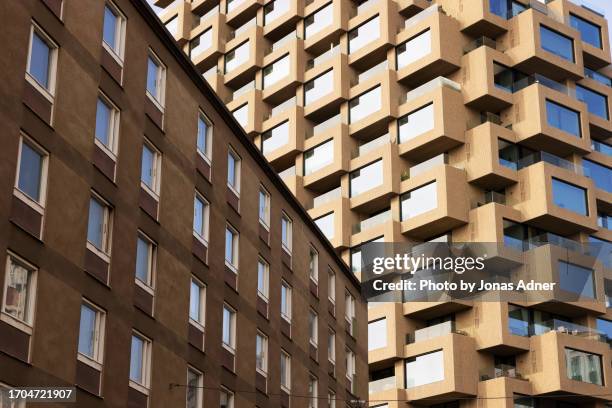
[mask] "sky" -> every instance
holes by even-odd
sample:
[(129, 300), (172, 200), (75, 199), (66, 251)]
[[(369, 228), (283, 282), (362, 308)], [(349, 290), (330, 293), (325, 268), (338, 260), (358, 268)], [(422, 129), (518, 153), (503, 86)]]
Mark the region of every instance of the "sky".
[(610, 39), (612, 44), (612, 32), (610, 32), (610, 30), (612, 26), (612, 0), (589, 0), (592, 4), (605, 12), (605, 16), (608, 21), (608, 26)]

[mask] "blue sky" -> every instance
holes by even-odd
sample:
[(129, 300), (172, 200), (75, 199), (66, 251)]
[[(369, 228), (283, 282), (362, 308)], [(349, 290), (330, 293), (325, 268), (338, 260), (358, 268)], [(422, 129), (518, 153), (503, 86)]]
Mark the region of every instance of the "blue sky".
[[(587, 2), (600, 9), (605, 11), (605, 15), (607, 20), (608, 20), (608, 27), (610, 30), (612, 19), (612, 0), (587, 0)], [(609, 33), (611, 42), (612, 42), (612, 33)]]

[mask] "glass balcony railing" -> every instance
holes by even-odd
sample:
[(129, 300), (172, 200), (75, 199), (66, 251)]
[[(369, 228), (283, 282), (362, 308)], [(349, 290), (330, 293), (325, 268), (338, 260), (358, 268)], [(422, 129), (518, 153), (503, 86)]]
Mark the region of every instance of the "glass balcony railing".
[(439, 12), (440, 6), (435, 4), (426, 9), (411, 17), (405, 20), (403, 27), (399, 28), (398, 31), (402, 31), (414, 26), (418, 24), (432, 15)]
[(359, 74), (356, 78), (351, 79), (351, 87), (356, 86), (356, 85), (365, 81), (388, 69), (388, 61), (386, 60)]
[(352, 18), (363, 13), (367, 10), (371, 8), (379, 2), (379, 0), (367, 0), (352, 8), (351, 9), (349, 13), (349, 18)]
[(353, 225), (352, 233), (355, 234), (362, 232), (382, 224), (392, 219), (392, 214), (390, 209), (383, 212), (361, 221)]
[(368, 385), (369, 392), (370, 394), (384, 391), (397, 388), (396, 383), (396, 376), (391, 376), (393, 377), (389, 377), (369, 382)]
[(275, 106), (264, 116), (264, 120), (270, 119), (270, 118), (287, 110), (297, 105), (297, 101), (295, 96)]
[(327, 51), (314, 58), (308, 60), (306, 66), (306, 71), (316, 66), (321, 64), (337, 55), (341, 53), (341, 49), (340, 44), (334, 46)]
[(333, 189), (313, 198), (313, 204), (311, 208), (315, 208), (323, 205), (333, 201), (341, 197), (341, 187), (339, 186)]
[(475, 208), (491, 203), (496, 203), (504, 205), (506, 204), (506, 198), (505, 194), (493, 191), (486, 191), (484, 195), (484, 200), (481, 201), (477, 201), (473, 207)]
[(228, 35), (228, 41), (229, 41), (235, 38), (249, 29), (257, 25), (257, 22), (255, 18), (253, 18), (246, 23), (239, 27), (234, 30), (231, 30)]
[(584, 72), (584, 73), (586, 77), (597, 81), (609, 87), (612, 87), (612, 79), (602, 74), (590, 69), (585, 67)]
[(485, 36), (477, 38), (464, 47), (463, 52), (465, 54), (467, 54), (474, 50), (484, 46), (498, 50), (503, 51), (502, 47), (494, 40), (488, 37)]
[(264, 50), (264, 56), (266, 56), (270, 54), (274, 51), (281, 48), (290, 42), (297, 39), (301, 39), (301, 37), (294, 31), (293, 31), (288, 34), (272, 44)]
[(553, 319), (537, 325), (538, 334), (543, 334), (552, 331), (585, 338), (593, 340), (607, 342), (607, 337), (603, 332), (581, 325), (558, 319)]
[(366, 143), (359, 146), (352, 151), (351, 158), (359, 157), (379, 147), (387, 144), (392, 142), (391, 138), (389, 133), (386, 134)]
[(399, 105), (413, 101), (421, 96), (434, 90), (441, 87), (446, 87), (454, 90), (460, 92), (461, 90), (461, 85), (455, 82), (444, 77), (440, 76), (414, 89), (407, 92), (400, 96)]
[(516, 164), (518, 170), (540, 162), (545, 162), (570, 171), (578, 175), (584, 176), (588, 176), (590, 175), (588, 170), (582, 166), (569, 161), (552, 154), (541, 151), (539, 152), (535, 152), (518, 160)]
[(407, 344), (409, 344), (428, 340), (449, 334), (453, 333), (458, 334), (465, 334), (464, 332), (456, 330), (454, 321), (449, 321), (416, 330), (413, 334), (409, 333), (406, 338)]
[(230, 101), (232, 101), (247, 93), (252, 90), (256, 90), (256, 82), (257, 81), (253, 80), (235, 91), (233, 93)]
[(310, 130), (306, 132), (306, 139), (307, 139), (323, 132), (339, 124), (343, 123), (341, 114), (338, 114), (316, 125)]
[(602, 153), (609, 156), (612, 156), (612, 146), (609, 145), (604, 143), (593, 140), (592, 140), (591, 144), (592, 148), (594, 151)]
[(535, 84), (539, 84), (562, 93), (571, 97), (576, 98), (576, 93), (574, 89), (571, 89), (560, 83), (544, 76), (539, 74), (533, 74), (514, 82), (512, 86), (513, 92), (517, 92), (531, 85)]
[(519, 379), (524, 379), (522, 375), (518, 372), (515, 366), (508, 364), (498, 364), (489, 369), (481, 371), (480, 376), (480, 380), (484, 381), (496, 378), (502, 378), (500, 377)]
[(296, 174), (296, 169), (295, 165), (291, 167), (290, 167), (283, 171), (279, 173), (278, 174), (281, 179), (283, 179), (297, 175)]
[(444, 165), (449, 163), (448, 158), (448, 153), (443, 153), (425, 161), (418, 164), (409, 168), (409, 174), (407, 178), (412, 177), (416, 177), (416, 176), (425, 172), (437, 166)]
[(468, 130), (476, 127), (482, 124), (487, 123), (491, 123), (508, 128), (508, 129), (512, 129), (512, 124), (504, 124), (500, 116), (497, 114), (489, 112), (481, 112), (479, 116), (473, 119), (469, 120), (467, 124)]

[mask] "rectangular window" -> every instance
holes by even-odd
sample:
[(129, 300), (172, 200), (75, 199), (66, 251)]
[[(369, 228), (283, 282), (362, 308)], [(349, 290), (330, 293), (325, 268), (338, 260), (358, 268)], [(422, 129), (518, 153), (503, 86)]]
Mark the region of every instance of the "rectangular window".
[(600, 355), (590, 353), (582, 351), (566, 348), (565, 350), (567, 373), (567, 377), (572, 380), (584, 382), (599, 385), (603, 385), (602, 366), (602, 359)]
[(326, 5), (304, 19), (304, 38), (308, 39), (332, 24), (334, 17), (333, 3), (331, 2)]
[(330, 268), (328, 271), (328, 298), (331, 303), (335, 304), (336, 295), (335, 291), (336, 281), (336, 276), (334, 272)]
[(250, 54), (250, 42), (246, 41), (235, 48), (226, 53), (225, 58), (225, 73), (228, 74), (235, 70), (238, 67), (249, 60)]
[(249, 107), (248, 103), (245, 103), (233, 111), (232, 110), (232, 114), (239, 124), (244, 128), (246, 128), (249, 122)]
[(284, 391), (289, 392), (291, 388), (291, 359), (290, 355), (281, 349), (280, 373), (281, 387)]
[(545, 26), (541, 25), (540, 28), (540, 37), (542, 49), (571, 62), (575, 62), (573, 41), (571, 38), (564, 35)]
[(103, 44), (107, 50), (111, 51), (111, 55), (115, 56), (120, 62), (123, 61), (124, 53), (125, 32), (126, 24), (126, 18), (115, 5), (107, 1), (104, 8), (103, 29)]
[(348, 53), (351, 54), (357, 51), (372, 42), (380, 38), (381, 29), (380, 28), (380, 18), (378, 15), (362, 24), (348, 33)]
[(444, 380), (444, 361), (443, 350), (437, 351), (406, 359), (405, 366), (405, 371), (406, 381), (405, 388), (408, 389)]
[(335, 234), (334, 221), (335, 221), (334, 212), (328, 214), (318, 218), (314, 220), (315, 223), (328, 240), (332, 240)]
[(31, 329), (34, 323), (35, 300), (36, 296), (37, 268), (21, 259), (10, 252), (7, 256), (2, 308), (3, 315), (7, 315), (14, 319), (18, 326), (26, 325), (23, 327), (18, 327), (31, 334)]
[(206, 294), (206, 285), (204, 284), (194, 277), (192, 277), (190, 283), (190, 301), (189, 316), (190, 322), (194, 324), (203, 328), (205, 325), (205, 316)]
[(555, 178), (552, 178), (552, 187), (553, 203), (557, 206), (588, 217), (588, 212), (587, 193), (585, 189), (565, 182)]
[(314, 282), (318, 282), (318, 263), (319, 259), (318, 256), (318, 252), (312, 247), (310, 247), (309, 252), (309, 275), (310, 279)]
[[(223, 388), (220, 392), (220, 408), (234, 408), (234, 393), (231, 392)], [(229, 4), (228, 2), (228, 6), (229, 8)]]
[(310, 373), (309, 377), (308, 386), (308, 397), (309, 395), (308, 404), (308, 408), (317, 408), (318, 406), (318, 381), (316, 377)]
[(387, 322), (386, 318), (382, 318), (368, 323), (368, 351), (387, 347)]
[(281, 219), (281, 241), (283, 249), (290, 254), (292, 250), (292, 220), (283, 212)]
[(212, 124), (208, 118), (201, 112), (200, 112), (198, 116), (197, 143), (197, 150), (199, 154), (203, 157), (209, 162), (211, 162), (212, 156)]
[(105, 327), (105, 321), (106, 313), (98, 307), (87, 301), (83, 300), (81, 306), (78, 345), (78, 350), (79, 356), (83, 356), (88, 363), (93, 362), (95, 367), (99, 369), (103, 361), (103, 350)]
[(580, 114), (578, 112), (549, 100), (546, 100), (547, 118), (548, 125), (549, 125), (577, 137), (581, 138)]
[(111, 229), (111, 210), (109, 205), (98, 196), (94, 194), (90, 199), (88, 219), (88, 227), (87, 236), (88, 244), (96, 250), (107, 256), (110, 255)]
[(328, 407), (331, 408), (336, 408), (336, 395), (333, 390), (329, 390), (328, 393)]
[(223, 345), (233, 353), (235, 352), (236, 336), (236, 314), (235, 310), (225, 304), (223, 306), (222, 339)]
[(356, 371), (355, 359), (355, 355), (353, 351), (346, 347), (345, 352), (345, 364), (346, 376), (350, 383), (350, 391), (353, 391), (354, 385), (354, 381), (353, 381)]
[(398, 70), (415, 62), (431, 53), (431, 30), (428, 29), (400, 45), (396, 47), (397, 68)]
[(225, 244), (225, 264), (230, 267), (233, 271), (237, 272), (239, 264), (238, 262), (239, 242), (239, 234), (232, 226), (226, 225)]
[(434, 105), (431, 103), (414, 111), (398, 119), (398, 137), (399, 143), (404, 143), (434, 129), (435, 123)]
[(148, 96), (161, 108), (164, 106), (165, 86), (166, 69), (158, 57), (156, 56), (150, 50), (147, 65), (147, 84), (146, 88)]
[(355, 298), (347, 291), (345, 294), (345, 319), (349, 326), (349, 331), (352, 336), (354, 334), (355, 312)]
[(330, 328), (329, 327), (328, 340), (328, 360), (331, 362), (335, 364), (336, 356), (336, 348), (335, 344), (336, 340), (336, 334), (334, 330)]
[(607, 120), (609, 119), (608, 100), (606, 96), (602, 94), (577, 84), (576, 85), (576, 95), (577, 99), (585, 103), (589, 112), (594, 115), (598, 116)]
[(208, 240), (209, 210), (209, 205), (208, 201), (203, 198), (197, 191), (194, 198), (194, 208), (193, 231), (195, 236), (207, 244)]
[(364, 118), (378, 111), (382, 108), (382, 88), (380, 85), (354, 98), (349, 101), (349, 123), (355, 123)]
[(288, 54), (277, 60), (271, 64), (263, 68), (263, 78), (262, 89), (266, 89), (278, 82), (289, 75), (291, 67), (291, 62), (290, 55)]
[(270, 217), (270, 195), (266, 189), (262, 186), (260, 186), (259, 195), (259, 219), (262, 224), (269, 229)]
[(132, 334), (130, 360), (130, 372), (129, 376), (130, 380), (130, 385), (135, 385), (137, 389), (143, 387), (145, 392), (149, 388), (150, 380), (151, 355), (152, 343), (150, 340), (138, 333), (135, 332)]
[(570, 13), (569, 22), (571, 26), (580, 32), (582, 41), (591, 45), (602, 50), (601, 28), (597, 25), (590, 22), (582, 18)]
[(268, 358), (268, 337), (262, 333), (258, 331), (256, 335), (256, 369), (265, 376), (267, 374)]
[(591, 269), (559, 260), (558, 262), (559, 284), (560, 289), (579, 295), (581, 297), (585, 297), (595, 299), (596, 295), (594, 271)]
[(437, 208), (437, 182), (435, 181), (410, 191), (401, 196), (401, 222), (417, 216), (433, 210)]
[(189, 42), (189, 54), (193, 61), (196, 59), (212, 46), (213, 42), (213, 31), (212, 26), (194, 38)]
[(290, 0), (275, 0), (270, 2), (264, 6), (264, 26), (269, 24), (290, 10)]
[(334, 73), (332, 68), (326, 72), (309, 81), (304, 84), (304, 106), (308, 106), (308, 105), (333, 92), (334, 88)]
[(24, 136), (20, 138), (17, 176), (15, 182), (16, 192), (18, 196), (28, 203), (36, 204), (35, 207), (41, 213), (44, 209), (46, 198), (46, 184), (48, 164), (48, 153), (37, 144)]
[(116, 156), (118, 149), (119, 123), (120, 114), (118, 109), (107, 97), (102, 94), (98, 96), (96, 111), (95, 134), (95, 142), (114, 158)]
[(264, 260), (260, 257), (258, 260), (258, 274), (257, 285), (258, 295), (267, 301), (269, 293), (269, 264)]
[(334, 159), (334, 143), (333, 138), (315, 147), (304, 152), (304, 175), (306, 176), (332, 163)]
[(36, 25), (33, 25), (31, 29), (26, 78), (36, 85), (38, 89), (43, 90), (45, 95), (52, 97), (55, 92), (55, 81), (58, 51), (58, 47), (44, 31)]
[(186, 401), (186, 408), (203, 408), (203, 374), (199, 371), (191, 367), (188, 367), (187, 372), (187, 378)]
[(383, 184), (383, 161), (381, 159), (367, 165), (350, 173), (349, 180), (350, 178), (350, 197), (354, 197), (365, 192), (375, 188)]
[(313, 310), (309, 309), (309, 316), (308, 320), (309, 326), (309, 339), (311, 344), (315, 347), (317, 347), (318, 341), (318, 317), (317, 313)]
[(289, 140), (289, 121), (287, 120), (262, 134), (262, 142), (261, 149), (264, 154), (268, 154), (288, 144)]
[(142, 151), (141, 174), (141, 185), (158, 199), (160, 191), (161, 167), (161, 154), (149, 141), (145, 139)]
[(228, 151), (228, 163), (227, 184), (235, 193), (239, 195), (240, 191), (240, 180), (241, 160), (237, 153), (230, 147)]
[(291, 322), (291, 317), (292, 309), (291, 305), (292, 301), (292, 289), (285, 281), (281, 281), (281, 315), (286, 321)]
[(603, 190), (608, 192), (612, 192), (612, 169), (608, 167), (592, 161), (586, 159), (582, 159), (582, 164), (584, 168), (585, 172), (594, 182), (596, 187)]
[(136, 268), (135, 275), (137, 283), (145, 284), (145, 288), (153, 289), (154, 285), (154, 274), (156, 262), (156, 257), (157, 247), (154, 242), (141, 232), (139, 231), (137, 241), (136, 264)]

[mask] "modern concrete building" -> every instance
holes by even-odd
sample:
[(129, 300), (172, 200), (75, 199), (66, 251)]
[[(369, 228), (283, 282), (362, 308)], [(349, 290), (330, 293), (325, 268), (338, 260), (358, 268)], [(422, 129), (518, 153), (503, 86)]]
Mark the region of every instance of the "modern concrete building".
[(0, 3), (2, 46), (0, 61), (2, 75), (0, 116), (3, 124), (0, 154), (0, 277), (0, 407), (26, 407), (24, 402), (9, 402), (7, 390), (17, 387), (76, 387), (76, 403), (40, 404), (51, 407), (279, 407), (304, 408), (346, 405), (346, 401), (367, 398), (367, 348), (367, 312), (358, 281), (194, 67), (143, 0), (70, 1), (52, 0), (25, 0)]
[(612, 336), (610, 302), (612, 287), (604, 264), (593, 269), (558, 262), (579, 243), (612, 241), (612, 126), (609, 100), (612, 91), (607, 21), (594, 8), (577, 0), (367, 0), (158, 0), (151, 5), (184, 50), (356, 274), (360, 276), (360, 246), (370, 241), (397, 242), (442, 241), (507, 243), (503, 258), (522, 257), (530, 251), (551, 271), (561, 266), (592, 284), (586, 303), (529, 304), (451, 302), (369, 305), (370, 406), (503, 407), (602, 407), (612, 401), (610, 350), (597, 329)]

